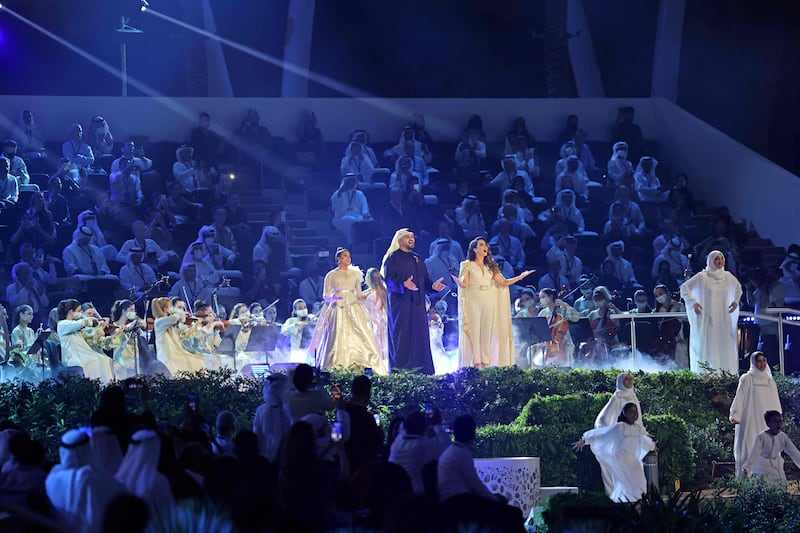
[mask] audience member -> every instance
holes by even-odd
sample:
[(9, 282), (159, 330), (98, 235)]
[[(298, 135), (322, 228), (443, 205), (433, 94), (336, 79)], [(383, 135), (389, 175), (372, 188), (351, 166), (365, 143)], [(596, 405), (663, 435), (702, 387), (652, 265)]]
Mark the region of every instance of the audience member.
[(351, 173), (342, 178), (341, 185), (331, 196), (331, 204), (333, 215), (332, 222), (335, 228), (344, 235), (348, 247), (354, 243), (353, 227), (356, 223), (372, 219), (366, 197), (363, 192), (356, 188), (357, 177)]
[(583, 264), (580, 258), (575, 255), (578, 242), (576, 237), (572, 236), (567, 236), (559, 240), (547, 253), (548, 261), (554, 259), (558, 261), (560, 265), (559, 273), (569, 280), (569, 286), (573, 287), (577, 287), (583, 271)]
[(635, 109), (630, 106), (624, 106), (619, 108), (617, 118), (612, 128), (612, 139), (616, 141), (623, 141), (627, 143), (630, 148), (631, 155), (634, 160), (642, 156), (645, 150), (644, 138), (640, 127), (634, 123), (635, 113)]
[(613, 153), (607, 164), (607, 181), (606, 186), (616, 188), (625, 183), (633, 180), (634, 170), (631, 162), (627, 159), (628, 151), (628, 144), (620, 140), (613, 145)]
[(157, 469), (161, 452), (161, 443), (158, 435), (154, 430), (142, 429), (135, 432), (132, 436), (126, 453), (115, 476), (118, 481), (125, 485), (128, 491), (149, 503), (151, 507), (162, 511), (168, 509), (174, 502), (169, 482), (165, 476)]
[(557, 141), (558, 145), (561, 146), (567, 142), (573, 139), (574, 136), (578, 129), (579, 121), (578, 115), (571, 114), (567, 116), (565, 121), (565, 125), (564, 129), (560, 132)]
[(487, 155), (485, 143), (480, 140), (480, 132), (476, 129), (470, 129), (466, 140), (459, 142), (456, 148), (454, 159), (458, 168), (475, 171), (479, 170), (482, 166), (483, 161)]
[[(71, 165), (71, 169), (76, 169), (79, 173), (84, 174), (95, 162), (95, 157), (90, 145), (83, 141), (83, 130), (80, 124), (74, 124), (70, 127), (68, 140), (63, 143), (62, 148), (62, 155)], [(77, 177), (81, 178), (73, 174), (73, 178)]]
[(199, 168), (205, 171), (215, 173), (218, 165), (224, 153), (225, 148), (225, 144), (222, 138), (211, 129), (211, 116), (205, 111), (199, 114), (198, 121), (198, 125), (191, 130), (189, 145), (193, 147), (195, 152)]
[[(17, 155), (17, 142), (13, 139), (6, 139), (3, 144), (3, 155), (9, 162), (9, 169), (8, 173), (16, 178), (18, 185), (22, 188), (29, 185), (30, 179), (27, 167), (23, 158)], [(38, 191), (38, 186), (34, 188)]]
[(344, 156), (341, 161), (340, 168), (340, 172), (341, 176), (345, 176), (349, 174), (354, 174), (359, 182), (364, 182), (368, 184), (372, 183), (372, 176), (375, 169), (371, 161), (364, 153), (364, 146), (356, 142), (351, 142), (347, 148)]
[(19, 198), (19, 185), (16, 177), (9, 173), (10, 161), (4, 157), (0, 157), (0, 209), (12, 206), (16, 204)]
[(526, 256), (520, 240), (511, 234), (512, 226), (511, 221), (504, 219), (500, 219), (497, 226), (498, 232), (488, 241), (489, 247), (496, 246), (499, 254), (503, 256), (511, 264), (515, 271), (521, 271), (525, 265)]
[(260, 454), (273, 464), (277, 463), (281, 445), (288, 433), (291, 423), (289, 416), (284, 407), (283, 398), (288, 381), (285, 375), (275, 373), (270, 375), (264, 383), (263, 390), (264, 403), (257, 408), (253, 423), (253, 431), (258, 437)]
[(184, 191), (191, 192), (201, 188), (206, 188), (211, 184), (206, 181), (206, 176), (201, 169), (197, 167), (197, 163), (193, 159), (194, 150), (191, 146), (183, 145), (176, 149), (176, 161), (173, 165), (172, 170), (174, 180), (181, 185)]
[(63, 252), (63, 258), (64, 268), (67, 274), (71, 276), (75, 275), (90, 276), (104, 276), (110, 274), (110, 270), (107, 265), (106, 260), (99, 248), (91, 243), (94, 233), (90, 227), (81, 225), (80, 229), (74, 231), (72, 243), (65, 248)]
[(371, 394), (372, 383), (368, 377), (362, 375), (354, 378), (351, 385), (351, 400), (345, 404), (344, 410), (348, 413), (350, 421), (350, 438), (345, 442), (344, 446), (351, 472), (355, 473), (363, 465), (373, 460), (377, 459), (382, 447), (384, 438), (383, 433), (372, 414), (368, 410)]
[(96, 115), (91, 118), (86, 141), (90, 146), (96, 158), (106, 158), (110, 157), (113, 151), (114, 144), (114, 140), (107, 122), (102, 116)]
[(283, 399), (285, 408), (292, 422), (296, 422), (306, 415), (311, 413), (322, 414), (335, 408), (334, 403), (329, 394), (315, 385), (314, 381), (314, 370), (310, 365), (300, 364), (296, 368), (292, 378), (293, 388), (285, 393)]
[(393, 443), (390, 450), (389, 461), (402, 466), (411, 480), (414, 494), (419, 495), (423, 494), (424, 488), (422, 477), (422, 469), (429, 462), (437, 459), (436, 449), (424, 435), (426, 428), (426, 419), (423, 413), (416, 411), (406, 416), (403, 422), (404, 434), (396, 439)]
[(12, 138), (17, 141), (20, 153), (29, 161), (46, 158), (47, 157), (46, 150), (44, 146), (43, 136), (34, 120), (31, 110), (23, 110), (17, 125), (12, 132)]

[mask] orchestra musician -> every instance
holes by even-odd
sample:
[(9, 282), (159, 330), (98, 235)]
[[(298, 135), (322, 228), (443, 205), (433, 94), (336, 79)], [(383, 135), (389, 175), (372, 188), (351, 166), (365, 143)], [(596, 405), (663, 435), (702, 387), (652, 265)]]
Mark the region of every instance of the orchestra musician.
[[(103, 382), (111, 381), (114, 377), (111, 359), (104, 354), (92, 348), (87, 342), (87, 338), (93, 338), (96, 334), (92, 330), (100, 325), (101, 321), (96, 317), (86, 315), (82, 312), (80, 303), (74, 299), (64, 299), (58, 305), (58, 324), (57, 329), (62, 349), (62, 360), (65, 366), (79, 366), (83, 368), (84, 375), (90, 379), (99, 379)], [(85, 333), (84, 329), (91, 330)]]
[(133, 301), (124, 298), (114, 303), (111, 310), (111, 316), (112, 322), (109, 326), (120, 333), (120, 344), (113, 349), (113, 359), (116, 366), (115, 372), (118, 379), (136, 376), (137, 371), (142, 374), (142, 367), (137, 364), (136, 357), (139, 356), (139, 361), (142, 361), (143, 349), (146, 350), (145, 335)]
[[(658, 331), (655, 354), (673, 360), (678, 368), (689, 368), (689, 362), (688, 343), (682, 327), (687, 318), (663, 318), (658, 320)], [(656, 305), (653, 313), (672, 312), (685, 313), (685, 306), (671, 294), (666, 286), (662, 284), (657, 284), (654, 289)]]
[(619, 341), (617, 333), (618, 321), (612, 319), (608, 316), (613, 313), (622, 313), (612, 301), (612, 296), (606, 287), (598, 286), (593, 291), (592, 298), (596, 308), (590, 312), (588, 316), (593, 333), (593, 340), (587, 346), (586, 355), (597, 361), (607, 360), (612, 350), (619, 346)]
[(204, 302), (195, 302), (195, 315), (200, 321), (197, 327), (199, 334), (191, 338), (190, 343), (191, 351), (204, 358), (207, 368), (212, 369), (218, 369), (223, 365), (220, 356), (215, 352), (221, 343), (221, 332), (225, 330), (225, 324), (219, 320), (210, 303)]
[(11, 332), (10, 339), (10, 349), (7, 363), (11, 365), (16, 369), (16, 378), (26, 379), (32, 381), (41, 376), (41, 367), (36, 367), (37, 361), (35, 362), (26, 354), (37, 338), (37, 334), (29, 325), (34, 317), (33, 307), (24, 304), (16, 307), (14, 310), (13, 320), (16, 325)]
[(281, 327), (281, 334), (290, 338), (291, 346), (292, 350), (307, 348), (310, 341), (313, 329), (317, 322), (317, 317), (309, 313), (306, 302), (303, 299), (299, 298), (293, 302), (292, 308), (293, 308), (291, 317), (286, 320)]
[(538, 316), (547, 318), (552, 339), (544, 344), (544, 355), (542, 366), (574, 367), (574, 345), (569, 330), (569, 322), (577, 322), (580, 318), (579, 312), (562, 300), (556, 290), (549, 288), (544, 288), (539, 291), (539, 299), (540, 309)]
[(154, 328), (157, 357), (168, 369), (174, 375), (179, 371), (195, 372), (205, 368), (205, 362), (203, 357), (187, 350), (182, 341), (196, 334), (198, 330), (196, 323), (196, 319), (183, 327), (187, 320), (187, 314), (178, 307), (173, 307), (172, 301), (164, 296), (153, 300), (151, 306), (154, 318)]

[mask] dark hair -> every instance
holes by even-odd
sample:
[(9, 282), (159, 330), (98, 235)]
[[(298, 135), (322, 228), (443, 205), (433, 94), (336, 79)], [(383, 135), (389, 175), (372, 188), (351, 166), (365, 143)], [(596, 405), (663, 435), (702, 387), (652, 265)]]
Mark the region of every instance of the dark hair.
[(170, 298), (170, 302), (172, 306), (175, 306), (177, 302), (182, 301), (184, 301), (184, 299), (178, 296), (174, 296)]
[(66, 319), (68, 312), (80, 308), (80, 301), (73, 299), (66, 299), (60, 301), (57, 307), (58, 317), (59, 320), (63, 320)]
[(617, 422), (623, 422), (628, 423), (628, 422), (625, 416), (625, 412), (631, 407), (636, 407), (636, 404), (629, 402), (624, 405), (622, 410), (617, 420)]
[(415, 411), (408, 414), (404, 419), (403, 425), (407, 433), (405, 434), (422, 436), (425, 431), (426, 427), (426, 419), (424, 413), (417, 411)]
[(783, 417), (781, 413), (775, 410), (770, 410), (765, 412), (764, 417), (765, 422), (768, 426), (769, 424), (771, 419), (776, 416), (780, 418)]
[(25, 304), (21, 304), (14, 309), (13, 320), (13, 326), (16, 327), (20, 322), (19, 317), (21, 313), (25, 312), (29, 309), (33, 312), (32, 306)]
[(344, 253), (350, 253), (349, 250), (343, 247), (338, 247), (335, 254), (335, 259), (337, 259), (338, 260), (340, 256)]
[[(486, 238), (480, 236), (475, 238), (470, 242), (468, 246), (467, 259), (473, 261), (477, 258), (475, 250), (479, 242), (482, 241), (487, 244), (488, 249), (488, 242)], [(494, 273), (499, 273), (500, 269), (495, 261), (491, 256), (491, 250), (488, 250), (484, 262), (490, 269)]]
[(209, 118), (210, 120), (210, 114), (207, 112), (204, 111), (199, 114), (199, 118)]
[(467, 443), (475, 437), (476, 423), (473, 417), (467, 413), (457, 416), (453, 423), (453, 431), (455, 442)]
[(112, 310), (112, 320), (116, 321), (120, 320), (123, 314), (130, 306), (135, 304), (131, 300), (127, 299), (123, 299), (116, 302)]
[(558, 294), (556, 290), (552, 288), (543, 288), (539, 291), (544, 293), (549, 297), (555, 300)]
[(17, 142), (13, 139), (7, 139), (3, 142), (3, 146), (5, 147), (10, 146), (14, 146), (12, 147), (17, 148)]
[(293, 380), (293, 384), (296, 389), (301, 392), (305, 392), (309, 388), (313, 381), (314, 377), (314, 371), (312, 367), (306, 364), (299, 364), (294, 371)]
[(365, 375), (359, 375), (354, 378), (351, 385), (351, 390), (353, 395), (364, 396), (369, 396), (371, 392), (371, 380)]

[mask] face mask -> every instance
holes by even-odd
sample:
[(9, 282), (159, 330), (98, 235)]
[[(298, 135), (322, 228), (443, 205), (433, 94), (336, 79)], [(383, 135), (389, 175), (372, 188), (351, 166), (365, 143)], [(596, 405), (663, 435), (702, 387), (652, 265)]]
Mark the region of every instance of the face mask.
[(581, 289), (581, 291), (582, 295), (586, 297), (591, 295), (592, 293), (592, 289)]
[(540, 298), (539, 301), (540, 306), (543, 307), (547, 306), (549, 302), (548, 299), (544, 298)]
[(134, 311), (130, 311), (126, 313), (126, 316), (127, 320), (135, 320), (137, 316), (137, 313)]
[(636, 302), (636, 305), (638, 310), (642, 310), (646, 308), (648, 304), (646, 303), (648, 302)]
[(664, 294), (656, 297), (656, 301), (660, 304), (665, 304), (668, 300), (668, 296), (665, 294)]
[(214, 244), (215, 242), (214, 238), (212, 237), (208, 237), (203, 239), (205, 240), (203, 241), (206, 246), (210, 246)]
[(308, 310), (306, 309), (300, 309), (296, 310), (296, 315), (301, 318), (304, 318), (308, 316)]

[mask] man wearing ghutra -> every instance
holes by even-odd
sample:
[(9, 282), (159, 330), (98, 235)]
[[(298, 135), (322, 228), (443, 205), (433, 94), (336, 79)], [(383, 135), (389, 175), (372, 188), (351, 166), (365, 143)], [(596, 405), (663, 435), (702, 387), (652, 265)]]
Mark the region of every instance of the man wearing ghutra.
[(418, 368), (425, 374), (434, 374), (425, 304), (425, 293), (442, 291), (445, 287), (441, 278), (431, 283), (425, 263), (420, 256), (413, 252), (415, 241), (413, 232), (405, 228), (396, 232), (382, 262), (382, 270), (389, 293), (389, 354), (392, 368)]

